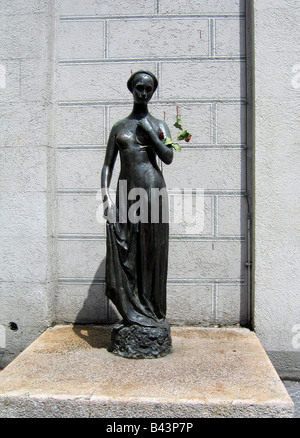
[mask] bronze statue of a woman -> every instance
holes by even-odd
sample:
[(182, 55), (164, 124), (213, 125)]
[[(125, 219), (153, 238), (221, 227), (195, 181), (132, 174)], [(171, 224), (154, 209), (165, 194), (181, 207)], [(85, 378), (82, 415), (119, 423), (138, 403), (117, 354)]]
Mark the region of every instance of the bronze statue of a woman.
[[(129, 79), (127, 85), (133, 96), (133, 109), (130, 115), (114, 124), (109, 137), (101, 179), (104, 207), (104, 216), (107, 220), (106, 295), (112, 301), (123, 318), (121, 322), (112, 329), (110, 351), (123, 357), (136, 358), (152, 358), (164, 356), (171, 351), (171, 343), (170, 328), (166, 318), (166, 292), (168, 253), (169, 227), (166, 211), (167, 207), (166, 196), (159, 196), (166, 187), (162, 173), (157, 164), (156, 157), (160, 158), (165, 164), (171, 164), (173, 157), (173, 147), (164, 144), (163, 139), (171, 135), (165, 122), (157, 119), (148, 112), (148, 104), (158, 85), (156, 77), (149, 71), (136, 71)], [(118, 183), (116, 201), (115, 205), (108, 192), (115, 161), (119, 151), (121, 167)], [(139, 208), (134, 208), (139, 194)]]

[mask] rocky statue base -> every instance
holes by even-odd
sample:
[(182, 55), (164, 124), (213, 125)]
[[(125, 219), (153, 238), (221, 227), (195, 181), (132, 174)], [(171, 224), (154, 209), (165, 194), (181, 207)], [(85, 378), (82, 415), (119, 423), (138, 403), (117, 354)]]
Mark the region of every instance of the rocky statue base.
[(108, 351), (123, 357), (137, 359), (149, 359), (163, 357), (170, 353), (172, 349), (172, 342), (169, 328), (151, 327), (144, 327), (136, 325), (126, 325), (120, 324), (112, 328), (111, 337), (111, 343), (108, 349)]

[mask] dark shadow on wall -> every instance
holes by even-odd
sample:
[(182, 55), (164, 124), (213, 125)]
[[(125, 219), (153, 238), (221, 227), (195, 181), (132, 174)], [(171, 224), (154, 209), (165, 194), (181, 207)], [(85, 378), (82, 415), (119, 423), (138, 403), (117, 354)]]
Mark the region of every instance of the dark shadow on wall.
[(252, 43), (252, 2), (248, 2), (244, 0), (240, 0), (240, 13), (245, 15), (245, 19), (240, 20), (240, 54), (245, 57), (245, 61), (241, 63), (241, 100), (245, 99), (245, 103), (242, 105), (241, 118), (240, 122), (241, 126), (241, 144), (245, 144), (246, 148), (242, 151), (241, 158), (243, 162), (241, 164), (242, 173), (241, 177), (242, 185), (241, 189), (246, 193), (241, 198), (240, 213), (241, 211), (241, 234), (245, 239), (241, 246), (241, 259), (242, 263), (241, 270), (241, 276), (244, 280), (244, 284), (241, 285), (240, 308), (240, 324), (245, 327), (252, 328), (252, 255), (251, 251), (252, 243), (252, 173), (253, 147), (253, 138), (252, 79), (252, 64), (253, 60)]
[[(107, 348), (110, 341), (111, 324), (118, 321), (119, 317), (112, 307), (111, 307), (105, 294), (105, 269), (106, 259), (104, 258), (100, 264), (95, 274), (92, 282), (89, 288), (87, 297), (84, 302), (74, 321), (73, 330), (76, 335), (83, 339), (94, 348)], [(101, 326), (101, 330), (99, 330), (99, 326)]]
[(105, 284), (104, 280), (105, 276), (105, 258), (104, 258), (97, 269), (92, 282), (89, 288), (87, 298), (85, 299), (82, 307), (78, 313), (75, 319), (75, 324), (92, 324), (107, 323), (108, 312), (107, 311), (107, 300), (105, 296)]

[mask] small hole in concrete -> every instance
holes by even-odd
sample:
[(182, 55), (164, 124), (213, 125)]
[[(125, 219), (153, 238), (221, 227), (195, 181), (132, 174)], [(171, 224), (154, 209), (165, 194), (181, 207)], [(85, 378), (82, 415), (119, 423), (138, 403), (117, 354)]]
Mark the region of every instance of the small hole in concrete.
[(10, 322), (9, 324), (9, 328), (13, 331), (17, 331), (18, 329), (18, 325), (14, 322)]

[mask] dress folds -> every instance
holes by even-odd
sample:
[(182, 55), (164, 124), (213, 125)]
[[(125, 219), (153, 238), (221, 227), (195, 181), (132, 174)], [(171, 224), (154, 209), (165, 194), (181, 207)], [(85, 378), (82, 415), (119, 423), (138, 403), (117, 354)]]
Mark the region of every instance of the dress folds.
[(168, 259), (169, 224), (161, 221), (157, 223), (144, 223), (140, 221), (136, 223), (127, 222), (123, 223), (118, 221), (114, 223), (107, 222), (106, 229), (107, 254), (106, 263), (106, 294), (116, 307), (123, 318), (123, 323), (134, 324), (146, 327), (169, 327), (166, 318), (166, 290)]

